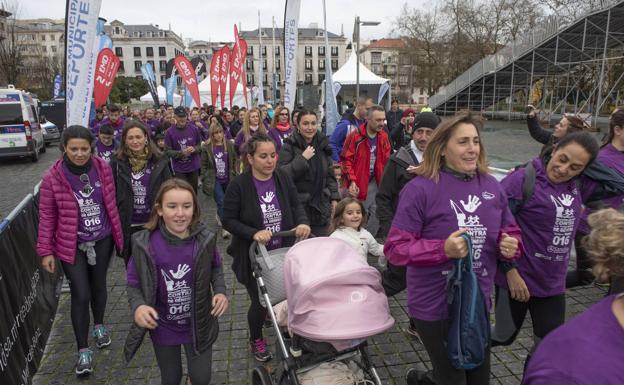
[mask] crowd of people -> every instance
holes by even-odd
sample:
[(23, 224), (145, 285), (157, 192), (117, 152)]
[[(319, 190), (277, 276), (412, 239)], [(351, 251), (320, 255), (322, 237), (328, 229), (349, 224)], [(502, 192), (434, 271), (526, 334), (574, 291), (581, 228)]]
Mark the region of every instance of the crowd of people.
[[(443, 120), (429, 110), (400, 109), (396, 100), (388, 112), (367, 97), (358, 98), (329, 136), (324, 133), (314, 110), (265, 105), (220, 110), (210, 106), (195, 108), (164, 106), (137, 111), (112, 105), (98, 110), (89, 127), (71, 126), (63, 131), (61, 142), (63, 154), (42, 177), (37, 251), (47, 272), (54, 272), (58, 259), (71, 287), (71, 319), (78, 351), (75, 373), (81, 375), (93, 373), (94, 352), (89, 346), (90, 310), (93, 316), (92, 335), (98, 350), (111, 344), (111, 334), (103, 321), (107, 299), (107, 270), (113, 254), (123, 258), (127, 272), (127, 292), (133, 316), (123, 355), (130, 362), (149, 331), (163, 385), (179, 384), (182, 376), (181, 350), (185, 350), (190, 381), (195, 385), (211, 383), (212, 346), (218, 335), (218, 318), (228, 310), (223, 260), (216, 244), (219, 237), (230, 240), (227, 249), (237, 281), (246, 288), (250, 302), (247, 317), (251, 353), (261, 363), (273, 358), (263, 331), (268, 310), (261, 303), (248, 251), (253, 241), (264, 244), (268, 250), (291, 246), (295, 240), (272, 237), (277, 232), (294, 229), (297, 239), (328, 236), (346, 241), (365, 258), (375, 256), (385, 294), (390, 297), (407, 290), (409, 321), (406, 331), (424, 345), (434, 369), (428, 374), (414, 369), (407, 372), (407, 384), (488, 385), (490, 377), (489, 347), (512, 344), (530, 311), (535, 344), (525, 363), (524, 384), (624, 384), (619, 344), (624, 342), (624, 300), (617, 294), (624, 290), (624, 214), (618, 213), (624, 202), (624, 110), (613, 111), (608, 135), (601, 146), (580, 118), (566, 115), (552, 132), (541, 127), (534, 109), (527, 118), (530, 135), (545, 146), (530, 162), (518, 166), (499, 182), (491, 175), (481, 134), (484, 120), (472, 112), (462, 112)], [(446, 352), (450, 319), (446, 281), (455, 261), (472, 252), (473, 268), (488, 309), (492, 309), (496, 318), (483, 362), (473, 369), (456, 369)], [(566, 287), (591, 284), (594, 272), (600, 282), (610, 280), (610, 296), (566, 324)], [(201, 221), (199, 199), (214, 199), (217, 227), (211, 229)], [(583, 361), (588, 346), (605, 361), (591, 369)], [(577, 269), (567, 272), (573, 244), (576, 248)]]

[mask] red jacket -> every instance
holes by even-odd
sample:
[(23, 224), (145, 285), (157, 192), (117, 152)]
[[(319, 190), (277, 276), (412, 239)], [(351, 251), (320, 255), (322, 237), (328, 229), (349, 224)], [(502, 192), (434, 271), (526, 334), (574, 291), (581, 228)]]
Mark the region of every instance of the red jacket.
[[(343, 172), (343, 179), (347, 188), (354, 181), (359, 189), (358, 199), (365, 200), (367, 196), (370, 173), (370, 147), (366, 129), (367, 122), (359, 126), (359, 130), (351, 132), (345, 140), (340, 159)], [(374, 166), (377, 185), (379, 185), (385, 165), (389, 159), (391, 152), (391, 145), (387, 133), (382, 129), (377, 135), (377, 146), (376, 161)]]
[[(63, 160), (59, 158), (50, 168), (43, 178), (40, 190), (39, 217), (37, 252), (40, 257), (52, 255), (65, 262), (72, 264), (74, 263), (77, 246), (77, 236), (79, 216), (79, 207), (68, 180), (64, 174), (62, 167)], [(106, 162), (98, 157), (92, 156), (92, 164), (96, 169), (99, 178), (102, 185), (102, 189), (104, 205), (110, 221), (113, 239), (118, 250), (123, 250), (123, 239), (122, 228), (116, 204), (115, 193), (115, 185), (113, 180), (112, 171)]]

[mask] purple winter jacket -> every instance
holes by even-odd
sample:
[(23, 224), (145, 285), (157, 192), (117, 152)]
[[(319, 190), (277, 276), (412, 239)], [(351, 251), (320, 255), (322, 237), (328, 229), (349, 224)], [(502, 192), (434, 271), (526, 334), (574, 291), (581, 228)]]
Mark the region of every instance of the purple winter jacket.
[[(50, 168), (43, 177), (40, 189), (39, 220), (37, 246), (36, 245), (37, 254), (42, 257), (52, 255), (61, 260), (70, 264), (74, 263), (77, 246), (77, 236), (79, 216), (79, 208), (71, 187), (63, 171), (63, 159), (58, 159)], [(116, 204), (115, 187), (111, 169), (107, 163), (99, 157), (92, 156), (92, 165), (96, 168), (102, 187), (104, 205), (110, 221), (113, 239), (118, 250), (123, 250), (123, 236), (121, 223)]]

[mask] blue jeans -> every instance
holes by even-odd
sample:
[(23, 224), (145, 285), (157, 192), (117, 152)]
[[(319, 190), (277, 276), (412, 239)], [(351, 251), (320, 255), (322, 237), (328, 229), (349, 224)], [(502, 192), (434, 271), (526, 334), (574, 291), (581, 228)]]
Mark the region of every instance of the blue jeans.
[(215, 181), (214, 192), (214, 199), (216, 203), (217, 207), (217, 213), (220, 219), (222, 219), (223, 215), (223, 205), (225, 192), (228, 185), (228, 183), (222, 183), (218, 181)]

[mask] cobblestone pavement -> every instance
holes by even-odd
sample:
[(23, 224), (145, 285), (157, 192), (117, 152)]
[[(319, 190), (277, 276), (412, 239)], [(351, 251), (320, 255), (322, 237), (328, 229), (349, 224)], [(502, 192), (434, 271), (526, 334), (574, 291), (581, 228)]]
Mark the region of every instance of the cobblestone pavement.
[[(125, 294), (125, 271), (120, 259), (114, 258), (108, 279), (109, 295), (105, 321), (112, 331), (113, 341), (109, 348), (95, 351), (95, 373), (89, 377), (77, 378), (72, 372), (76, 360), (75, 345), (70, 318), (70, 297), (68, 293), (62, 294), (54, 325), (38, 372), (33, 380), (33, 384), (112, 384), (160, 384), (159, 372), (148, 336), (132, 363), (126, 368), (122, 362), (122, 348), (132, 319)], [(224, 257), (230, 309), (220, 320), (220, 335), (213, 348), (213, 384), (249, 384), (251, 371), (257, 364), (249, 353), (246, 314), (249, 301), (245, 289), (236, 280), (229, 267), (231, 259), (225, 252), (225, 242), (221, 241), (218, 246)], [(402, 293), (388, 300), (397, 325), (385, 333), (369, 339), (369, 352), (384, 384), (405, 384), (404, 375), (409, 367), (431, 368), (425, 349), (405, 332), (408, 325), (408, 316), (406, 310), (406, 294)], [(524, 125), (514, 124), (515, 129), (502, 131), (485, 130), (483, 139), (497, 165), (518, 164), (526, 161), (536, 154), (541, 146), (529, 139)], [(491, 362), (492, 384), (519, 385), (525, 357), (532, 345), (529, 316), (514, 345), (493, 349)], [(602, 288), (591, 286), (567, 291), (567, 313), (568, 318), (582, 311), (599, 300), (606, 293)], [(202, 196), (205, 222), (214, 225), (214, 204)], [(270, 347), (274, 350), (275, 344), (269, 332)], [(274, 359), (268, 366), (273, 367), (276, 363)], [(8, 187), (0, 187), (0, 192)], [(4, 166), (0, 170), (4, 173)]]

